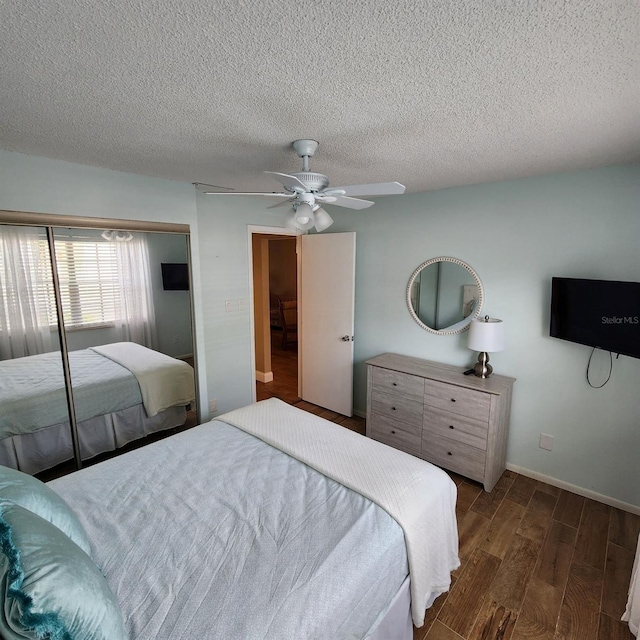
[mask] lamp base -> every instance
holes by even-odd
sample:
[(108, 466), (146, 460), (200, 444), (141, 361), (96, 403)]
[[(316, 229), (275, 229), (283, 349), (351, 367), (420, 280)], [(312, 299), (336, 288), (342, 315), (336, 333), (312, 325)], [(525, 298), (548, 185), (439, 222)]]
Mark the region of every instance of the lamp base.
[(492, 374), (493, 370), (492, 366), (488, 364), (489, 362), (489, 354), (486, 352), (480, 352), (478, 356), (478, 361), (475, 365), (473, 369), (475, 376), (483, 378), (487, 378)]

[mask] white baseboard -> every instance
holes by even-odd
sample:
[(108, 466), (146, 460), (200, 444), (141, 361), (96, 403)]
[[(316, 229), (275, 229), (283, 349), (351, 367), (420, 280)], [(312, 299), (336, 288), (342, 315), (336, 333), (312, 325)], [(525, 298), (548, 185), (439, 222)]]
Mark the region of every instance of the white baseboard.
[(272, 371), (267, 372), (255, 371), (255, 377), (256, 381), (264, 383), (268, 383), (273, 381), (274, 377)]
[(640, 515), (640, 506), (632, 505), (598, 493), (546, 475), (507, 462), (506, 467), (510, 470), (527, 477), (544, 482), (551, 485), (619, 509), (638, 515)]

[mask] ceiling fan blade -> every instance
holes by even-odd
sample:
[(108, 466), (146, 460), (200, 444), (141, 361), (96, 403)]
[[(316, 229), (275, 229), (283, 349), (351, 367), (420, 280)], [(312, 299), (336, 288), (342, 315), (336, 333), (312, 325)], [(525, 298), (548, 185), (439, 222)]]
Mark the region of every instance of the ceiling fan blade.
[(342, 192), (343, 195), (352, 196), (399, 195), (405, 193), (405, 186), (398, 182), (387, 182), (385, 183), (378, 183), (354, 185), (331, 187), (323, 191), (327, 195), (331, 195), (335, 192)]
[(217, 185), (205, 183), (193, 182), (193, 186), (200, 191), (206, 192), (206, 188), (212, 188), (224, 190), (229, 191), (233, 191), (233, 188)]
[(237, 196), (253, 196), (272, 197), (287, 198), (292, 197), (290, 193), (263, 192), (203, 192), (207, 195), (214, 195)]
[(335, 203), (337, 197), (342, 194), (332, 195), (326, 195), (322, 193), (316, 193), (318, 194), (314, 194), (316, 202), (329, 203)]
[(330, 203), (333, 205), (344, 207), (352, 209), (359, 210), (367, 208), (373, 205), (375, 202), (359, 199), (343, 196), (337, 196), (335, 202)]
[(290, 205), (291, 201), (296, 197), (292, 195), (292, 197), (275, 204), (270, 206), (271, 207), (267, 207), (267, 209), (272, 209), (284, 206), (286, 205)]
[(285, 188), (289, 189), (293, 191), (300, 191), (307, 192), (308, 190), (307, 186), (296, 177), (291, 175), (277, 172), (268, 171), (264, 171), (264, 173), (274, 176), (275, 179), (285, 186)]

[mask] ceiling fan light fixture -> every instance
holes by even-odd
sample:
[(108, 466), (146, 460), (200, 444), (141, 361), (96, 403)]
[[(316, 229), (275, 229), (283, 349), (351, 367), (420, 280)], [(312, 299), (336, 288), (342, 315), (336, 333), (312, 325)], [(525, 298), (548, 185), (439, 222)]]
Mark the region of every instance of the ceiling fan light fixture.
[(101, 237), (108, 241), (127, 242), (133, 239), (133, 235), (129, 231), (119, 230), (105, 230), (101, 233)]
[(318, 207), (314, 212), (314, 219), (316, 231), (321, 232), (325, 230), (331, 226), (334, 222), (330, 215), (322, 207)]
[(285, 226), (293, 231), (298, 230), (296, 223), (296, 211), (292, 208), (288, 214), (285, 220)]
[(308, 230), (315, 225), (315, 222), (312, 208), (307, 202), (301, 202), (295, 209), (295, 224), (298, 229), (304, 230)]

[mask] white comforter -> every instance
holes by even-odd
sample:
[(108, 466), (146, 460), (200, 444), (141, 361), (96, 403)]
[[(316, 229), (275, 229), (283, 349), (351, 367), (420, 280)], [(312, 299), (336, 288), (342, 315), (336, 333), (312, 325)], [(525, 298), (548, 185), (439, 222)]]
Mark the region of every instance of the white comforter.
[(48, 483), (77, 514), (91, 542), (92, 557), (103, 572), (122, 609), (129, 640), (349, 640), (368, 638), (386, 612), (409, 572), (402, 529), (389, 514), (364, 497), (240, 429), (215, 420)]
[(94, 351), (127, 368), (136, 378), (139, 384), (144, 406), (147, 416), (151, 417), (170, 407), (191, 404), (195, 399), (194, 373), (191, 366), (184, 362), (132, 342), (121, 342), (92, 347)]
[(404, 530), (411, 581), (412, 616), (415, 626), (422, 626), (426, 609), (440, 593), (448, 591), (450, 584), (450, 573), (459, 566), (457, 525), (455, 515), (456, 487), (446, 473), (431, 464), (324, 420), (320, 423), (317, 417), (300, 411), (276, 399), (270, 399), (223, 415), (218, 418), (255, 436), (375, 502), (392, 516)]
[(637, 549), (629, 589), (629, 595), (626, 609), (622, 617), (622, 621), (628, 622), (631, 632), (637, 637), (640, 632), (640, 537), (639, 535)]

